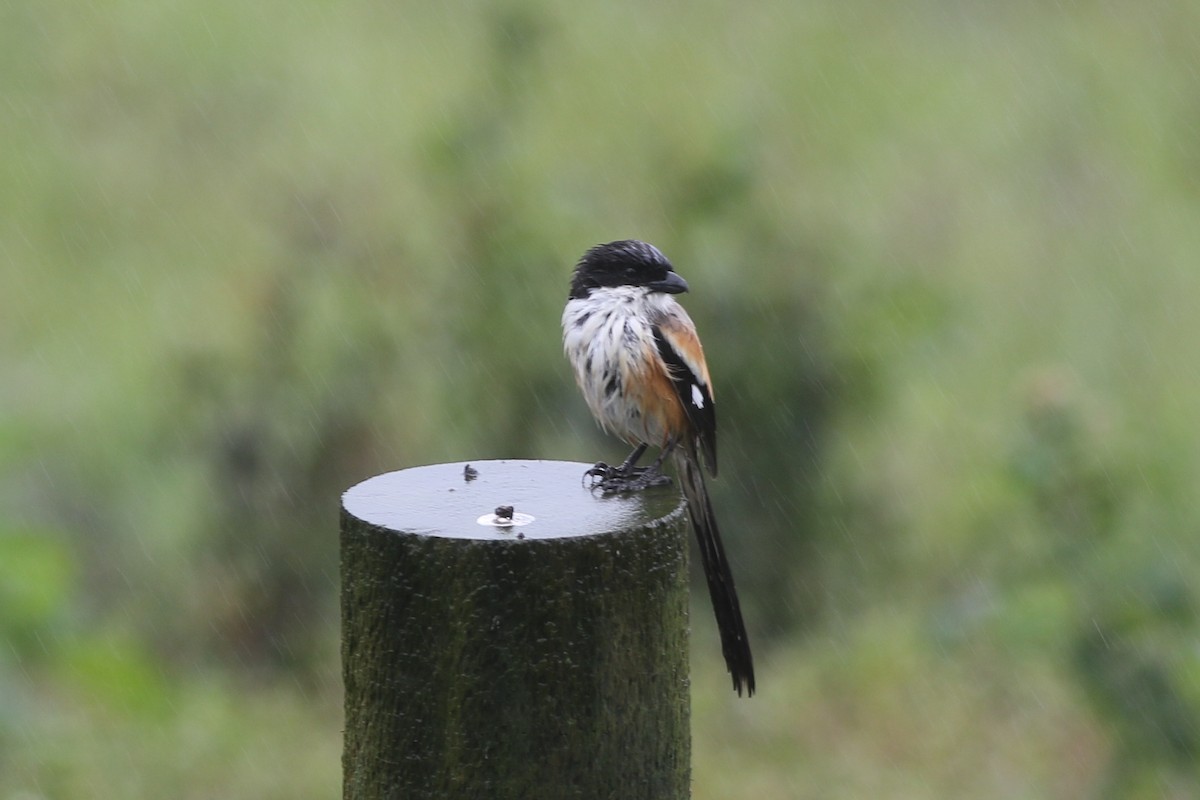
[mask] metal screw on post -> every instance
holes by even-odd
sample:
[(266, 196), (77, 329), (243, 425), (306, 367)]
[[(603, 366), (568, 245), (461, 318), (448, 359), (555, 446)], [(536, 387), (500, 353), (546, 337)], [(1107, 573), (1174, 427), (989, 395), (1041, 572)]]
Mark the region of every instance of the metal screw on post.
[(687, 526), (681, 497), (669, 489), (605, 498), (582, 487), (580, 477), (590, 465), (565, 462), (486, 461), (421, 467), (370, 478), (345, 492), (341, 514), (342, 650), (345, 697), (344, 798), (363, 798), (619, 798), (664, 800), (689, 797), (690, 751), (687, 657)]

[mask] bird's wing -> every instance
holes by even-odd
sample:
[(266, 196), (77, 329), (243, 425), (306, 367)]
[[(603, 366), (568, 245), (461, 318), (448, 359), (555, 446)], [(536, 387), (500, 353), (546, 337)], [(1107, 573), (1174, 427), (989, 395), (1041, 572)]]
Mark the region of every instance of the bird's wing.
[(680, 306), (673, 313), (667, 314), (653, 326), (653, 333), (658, 352), (667, 368), (674, 391), (697, 438), (711, 473), (715, 476), (717, 472), (716, 443), (716, 417), (711, 385), (702, 347), (693, 323)]

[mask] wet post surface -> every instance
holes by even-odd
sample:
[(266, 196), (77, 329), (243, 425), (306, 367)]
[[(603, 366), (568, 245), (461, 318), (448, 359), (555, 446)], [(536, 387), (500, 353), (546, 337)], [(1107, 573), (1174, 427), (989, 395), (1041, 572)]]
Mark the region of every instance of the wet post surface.
[(588, 464), (544, 461), (485, 461), (472, 463), (473, 476), (462, 463), (420, 467), (373, 477), (345, 492), (341, 515), (342, 655), (345, 690), (344, 798), (401, 798), (649, 798), (667, 800), (689, 797), (690, 761), (687, 624), (687, 526), (682, 499), (672, 487), (608, 499), (581, 486)]

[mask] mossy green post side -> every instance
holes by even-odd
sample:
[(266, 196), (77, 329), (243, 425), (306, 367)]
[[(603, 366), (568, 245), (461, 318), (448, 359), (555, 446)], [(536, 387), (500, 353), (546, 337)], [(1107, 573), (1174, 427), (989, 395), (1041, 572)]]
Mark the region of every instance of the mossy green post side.
[[(342, 653), (345, 694), (344, 797), (356, 800), (402, 799), (561, 800), (565, 798), (673, 800), (690, 795), (687, 549), (687, 520), (679, 494), (670, 488), (608, 499), (581, 486), (587, 464), (537, 461), (486, 461), (421, 467), (374, 477), (345, 492), (341, 518)], [(495, 525), (494, 513), (501, 506), (512, 506), (512, 525)]]

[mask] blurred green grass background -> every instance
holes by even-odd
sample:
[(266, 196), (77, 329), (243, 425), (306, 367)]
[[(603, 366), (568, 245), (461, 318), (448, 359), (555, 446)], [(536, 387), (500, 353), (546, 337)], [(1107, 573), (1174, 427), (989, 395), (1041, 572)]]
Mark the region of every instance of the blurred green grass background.
[(198, 2), (77, 4), (55, 1), (0, 9), (0, 353), (0, 798), (325, 798), (341, 791), (336, 521), (338, 492), (369, 474), (423, 463), (491, 458), (617, 458), (621, 447), (596, 432), (561, 357), (558, 319), (572, 262), (592, 243), (633, 236), (659, 244), (694, 288), (685, 301), (704, 336), (721, 408), (722, 479), (713, 484), (758, 652), (761, 695), (747, 702), (729, 692), (702, 592), (694, 599), (694, 794), (695, 798), (1179, 798), (1200, 796), (1200, 650), (1197, 646), (1200, 226), (1200, 6), (1183, 0), (1128, 2), (681, 4)]

